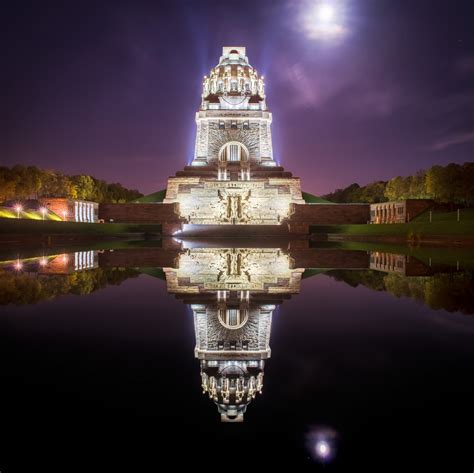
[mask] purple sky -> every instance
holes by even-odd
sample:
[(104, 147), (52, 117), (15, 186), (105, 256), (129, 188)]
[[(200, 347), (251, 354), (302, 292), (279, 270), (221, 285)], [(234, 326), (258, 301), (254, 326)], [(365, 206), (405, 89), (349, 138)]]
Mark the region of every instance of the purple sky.
[(303, 180), (303, 189), (320, 195), (353, 182), (365, 183), (411, 173), (431, 165), (474, 160), (474, 6), (471, 0), (451, 2), (436, 0), (325, 0), (333, 5), (342, 33), (336, 37), (322, 37), (315, 33), (311, 13), (318, 0), (190, 1), (134, 1), (68, 2), (17, 2), (2, 14), (2, 45), (0, 165), (32, 164), (73, 174), (86, 173), (149, 193), (165, 187), (167, 178), (188, 163), (192, 157), (195, 131), (194, 115), (199, 105), (202, 77), (217, 63), (223, 45), (246, 45), (249, 60), (266, 78), (268, 104), (272, 112), (275, 159)]

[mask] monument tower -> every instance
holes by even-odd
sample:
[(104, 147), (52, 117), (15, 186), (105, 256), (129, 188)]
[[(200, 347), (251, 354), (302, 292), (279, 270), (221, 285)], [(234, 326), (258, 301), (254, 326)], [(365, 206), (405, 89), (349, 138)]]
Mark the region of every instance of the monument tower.
[(300, 181), (274, 162), (271, 133), (272, 115), (268, 109), (266, 101), (264, 78), (249, 64), (245, 47), (224, 47), (219, 62), (204, 79), (200, 107), (196, 114), (196, 142), (192, 164), (169, 179), (164, 203), (179, 203), (180, 216), (185, 223), (199, 225), (233, 224), (240, 225), (280, 225), (289, 217), (290, 203), (303, 204)]

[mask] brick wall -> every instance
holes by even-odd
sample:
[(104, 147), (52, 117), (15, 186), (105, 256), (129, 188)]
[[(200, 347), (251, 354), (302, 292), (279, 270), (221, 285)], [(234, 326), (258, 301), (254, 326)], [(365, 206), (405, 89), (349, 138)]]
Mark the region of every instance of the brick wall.
[(289, 221), (290, 226), (303, 225), (310, 225), (353, 224), (366, 224), (370, 218), (370, 213), (369, 204), (309, 204), (305, 205), (291, 204)]
[(103, 219), (105, 223), (113, 222), (116, 223), (154, 223), (158, 224), (171, 223), (180, 223), (180, 219), (178, 213), (178, 205), (173, 203), (172, 204), (154, 203), (151, 204), (129, 203), (123, 204), (99, 204), (99, 219)]
[(407, 221), (411, 221), (414, 218), (430, 208), (435, 204), (432, 200), (424, 199), (406, 199), (406, 211)]
[(366, 252), (351, 250), (310, 248), (306, 249), (298, 248), (290, 251), (290, 255), (293, 260), (292, 268), (296, 268), (300, 267), (305, 268), (330, 268), (334, 269), (338, 268), (351, 269), (369, 269), (369, 256)]

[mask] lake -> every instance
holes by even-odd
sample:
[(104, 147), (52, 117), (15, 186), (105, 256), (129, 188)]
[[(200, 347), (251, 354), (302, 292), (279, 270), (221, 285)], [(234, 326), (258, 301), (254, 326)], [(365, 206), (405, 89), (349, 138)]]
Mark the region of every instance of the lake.
[(206, 240), (97, 243), (88, 247), (0, 251), (1, 432), (0, 471), (62, 470), (125, 467), (142, 472), (141, 465), (159, 466), (193, 461), (197, 468), (275, 466), (289, 460), (295, 470), (349, 471), (354, 467), (380, 471), (416, 469), (472, 472), (474, 467), (473, 434), (474, 292), (472, 251), (457, 249), (311, 243), (304, 241), (232, 241)]

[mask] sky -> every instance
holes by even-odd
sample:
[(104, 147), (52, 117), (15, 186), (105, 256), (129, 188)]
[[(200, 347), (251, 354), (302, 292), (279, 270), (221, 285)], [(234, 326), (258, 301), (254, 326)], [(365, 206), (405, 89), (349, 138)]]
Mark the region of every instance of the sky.
[[(86, 2), (12, 2), (2, 8), (1, 31), (2, 73), (0, 79), (0, 165), (34, 165), (71, 174), (88, 174), (148, 193), (165, 188), (167, 178), (184, 167), (193, 157), (195, 133), (194, 117), (199, 105), (203, 76), (216, 65), (224, 45), (246, 46), (250, 63), (265, 76), (267, 103), (273, 115), (273, 143), (275, 160), (302, 180), (303, 190), (320, 195), (356, 182), (361, 184), (409, 174), (439, 163), (474, 161), (474, 4), (471, 0), (262, 0), (232, 2), (223, 0), (117, 1)], [(332, 5), (330, 27), (322, 26), (318, 14), (321, 2)]]

